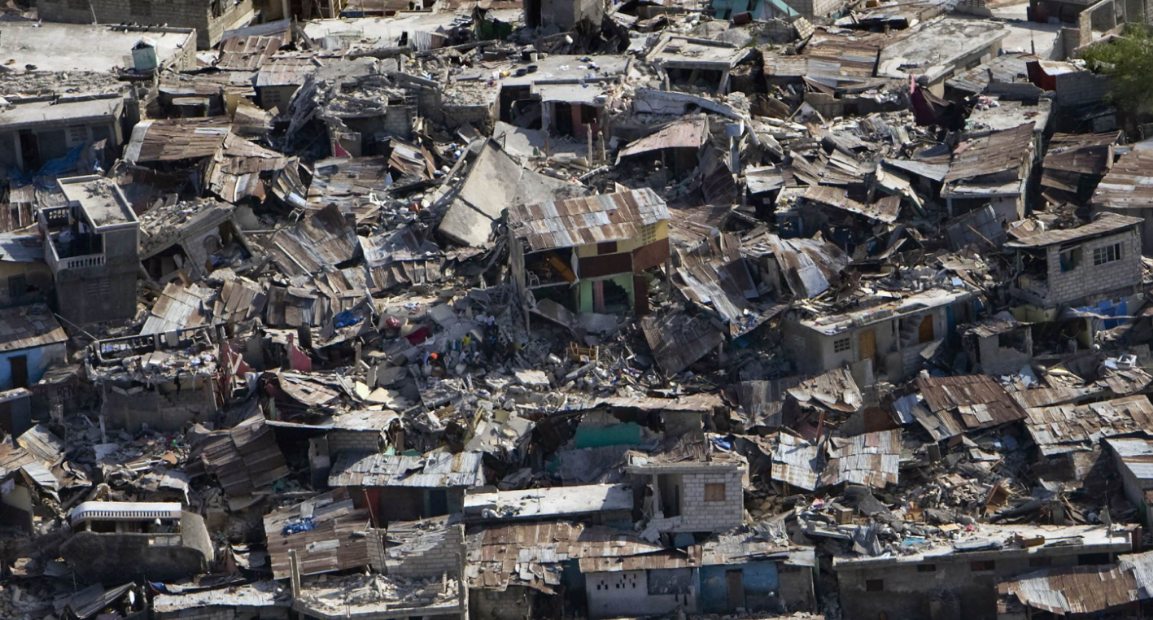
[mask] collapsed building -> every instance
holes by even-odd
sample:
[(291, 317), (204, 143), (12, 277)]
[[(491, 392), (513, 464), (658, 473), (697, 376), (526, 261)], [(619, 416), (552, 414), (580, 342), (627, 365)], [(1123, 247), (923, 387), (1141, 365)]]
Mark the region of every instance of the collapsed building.
[(537, 0), (482, 2), (44, 0), (7, 6), (0, 137), (0, 617), (28, 619), (523, 619), (657, 617), (1015, 619), (1064, 615), (1121, 618), (1148, 613), (1153, 448), (1153, 275), (1148, 144), (1100, 65), (1085, 61), (1085, 50), (1124, 42), (1145, 14), (1121, 3), (845, 2), (830, 0)]

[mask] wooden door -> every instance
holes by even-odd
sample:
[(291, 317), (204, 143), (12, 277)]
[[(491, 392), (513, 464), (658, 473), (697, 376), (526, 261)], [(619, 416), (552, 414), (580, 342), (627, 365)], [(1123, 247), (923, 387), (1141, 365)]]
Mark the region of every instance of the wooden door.
[(871, 328), (860, 333), (860, 359), (865, 360), (874, 359), (876, 352), (875, 340), (876, 338), (875, 331)]
[(728, 600), (728, 609), (730, 613), (734, 613), (745, 607), (745, 600), (742, 581), (743, 573), (741, 570), (731, 570), (726, 572), (726, 577)]
[(919, 326), (919, 342), (923, 344), (933, 341), (935, 338), (933, 322), (933, 317), (930, 315), (923, 317), (923, 318)]

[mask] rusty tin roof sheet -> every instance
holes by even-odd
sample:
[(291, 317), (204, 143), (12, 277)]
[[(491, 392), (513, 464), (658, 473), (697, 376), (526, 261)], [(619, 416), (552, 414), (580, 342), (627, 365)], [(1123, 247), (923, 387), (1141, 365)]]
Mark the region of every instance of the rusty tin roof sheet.
[(580, 246), (588, 244), (631, 239), (641, 236), (643, 228), (669, 219), (670, 215), (665, 203), (652, 189), (644, 188), (637, 190), (510, 207), (509, 212), (510, 229), (518, 236), (524, 238), (530, 251)]
[(965, 375), (963, 376), (918, 378), (917, 384), (931, 412), (938, 414), (945, 411), (953, 412), (958, 416), (966, 429), (973, 430), (994, 426), (1026, 418), (1025, 411), (1003, 388), (987, 375)]
[(1153, 432), (1153, 405), (1145, 395), (1135, 395), (1113, 400), (1082, 405), (1070, 404), (1027, 409), (1026, 428), (1043, 455), (1047, 456), (1076, 451), (1091, 450), (1100, 438), (1142, 431)]
[(482, 452), (466, 452), (458, 454), (434, 453), (418, 456), (375, 454), (359, 454), (352, 451), (341, 454), (333, 465), (329, 478), (329, 485), (333, 487), (349, 486), (368, 487), (417, 487), (421, 488), (474, 487), (484, 482), (482, 469)]
[(1020, 240), (1006, 243), (1005, 247), (1025, 249), (1030, 248), (1039, 248), (1076, 240), (1085, 240), (1096, 237), (1119, 233), (1127, 229), (1136, 227), (1144, 219), (1111, 213), (1103, 213), (1093, 222), (1074, 228), (1048, 231), (1037, 233)]
[(843, 483), (860, 484), (876, 488), (882, 488), (889, 484), (897, 484), (899, 472), (899, 460), (902, 444), (900, 428), (843, 438), (835, 437), (831, 438), (828, 448), (829, 460), (819, 479), (819, 486), (829, 486)]
[(1133, 208), (1138, 209), (1146, 208), (1153, 203), (1153, 151), (1135, 150), (1123, 156), (1116, 162), (1098, 185), (1091, 200), (1092, 205), (1117, 209)]

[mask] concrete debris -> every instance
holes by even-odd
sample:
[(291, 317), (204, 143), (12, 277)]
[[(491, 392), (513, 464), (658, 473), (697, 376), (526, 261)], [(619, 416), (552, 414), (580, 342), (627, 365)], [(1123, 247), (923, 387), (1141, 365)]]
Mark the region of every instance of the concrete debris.
[(1147, 15), (1116, 3), (754, 0), (557, 0), (258, 2), (40, 0), (6, 7), (0, 134), (0, 516), (0, 617), (33, 620), (244, 618), (526, 620), (530, 618), (1014, 618), (1065, 615), (1122, 618), (1150, 612), (1153, 490), (1153, 236), (1147, 128), (1087, 48), (1125, 45)]

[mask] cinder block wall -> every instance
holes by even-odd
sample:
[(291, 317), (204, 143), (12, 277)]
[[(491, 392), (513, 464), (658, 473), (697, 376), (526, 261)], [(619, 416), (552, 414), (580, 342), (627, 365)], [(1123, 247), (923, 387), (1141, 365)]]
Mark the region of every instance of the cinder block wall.
[[(739, 469), (734, 471), (719, 470), (715, 472), (681, 473), (681, 510), (679, 516), (654, 519), (653, 524), (660, 532), (717, 532), (727, 530), (742, 524), (744, 519), (742, 474)], [(707, 484), (725, 484), (724, 500), (716, 501), (705, 501), (706, 489)]]
[(375, 453), (380, 451), (382, 433), (378, 431), (364, 431), (332, 430), (327, 433), (329, 449), (329, 454), (334, 457), (342, 452), (364, 452)]
[[(1059, 248), (1055, 246), (1048, 249), (1047, 260), (1049, 292), (1047, 302), (1058, 305), (1076, 301), (1095, 294), (1114, 291), (1139, 284), (1142, 278), (1141, 243), (1139, 232), (1135, 229), (1116, 235), (1111, 235), (1081, 244), (1081, 260), (1077, 267), (1067, 272), (1061, 272)], [(1099, 266), (1093, 264), (1093, 254), (1095, 249), (1106, 247), (1121, 242), (1122, 254), (1121, 260)]]

